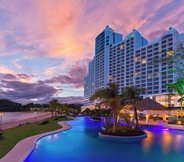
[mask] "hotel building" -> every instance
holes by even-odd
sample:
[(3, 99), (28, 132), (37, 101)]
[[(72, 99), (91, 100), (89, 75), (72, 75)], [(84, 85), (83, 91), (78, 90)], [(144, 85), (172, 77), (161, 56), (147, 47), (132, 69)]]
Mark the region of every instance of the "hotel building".
[(146, 89), (145, 93), (142, 93), (143, 98), (149, 97), (162, 104), (165, 106), (178, 106), (177, 98), (172, 98), (168, 96), (169, 92), (165, 84), (175, 82), (177, 78), (177, 74), (171, 72), (168, 70), (174, 69), (173, 65), (168, 66), (168, 65), (163, 63), (157, 64), (153, 64), (153, 57), (158, 56), (163, 58), (171, 54), (178, 46), (180, 44), (184, 42), (184, 33), (180, 34), (177, 31), (177, 30), (171, 27), (166, 31), (157, 39), (153, 41), (149, 42), (135, 29), (123, 39), (123, 35), (113, 32), (115, 31), (108, 26), (96, 37), (95, 42), (95, 56), (89, 64), (88, 69), (88, 74), (84, 78), (84, 107), (88, 107), (93, 105), (89, 100), (90, 96), (94, 94), (95, 91), (102, 89), (106, 87), (107, 83), (112, 82), (117, 82), (119, 85), (119, 94), (123, 88), (130, 86), (135, 86)]

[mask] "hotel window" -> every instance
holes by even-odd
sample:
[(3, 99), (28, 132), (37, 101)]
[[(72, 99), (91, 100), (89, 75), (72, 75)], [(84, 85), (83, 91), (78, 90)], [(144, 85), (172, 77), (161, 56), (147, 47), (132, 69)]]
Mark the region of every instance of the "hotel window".
[(168, 83), (173, 83), (173, 80), (169, 80)]
[(120, 49), (123, 49), (124, 47), (124, 45), (122, 45), (121, 44)]
[(135, 61), (140, 61), (140, 57), (136, 57), (138, 58), (135, 58)]
[(139, 57), (141, 55), (138, 53), (137, 52), (136, 57)]
[(170, 56), (174, 53), (173, 52), (172, 50), (168, 51), (167, 50), (167, 55)]
[(136, 73), (135, 74), (136, 77), (140, 76), (140, 72), (138, 72)]
[(151, 77), (152, 79), (152, 74), (150, 74), (146, 77), (150, 79)]
[(109, 76), (109, 79), (112, 79), (112, 76)]
[(147, 83), (147, 86), (152, 86), (152, 83)]
[(173, 75), (168, 75), (168, 78), (173, 78)]
[(159, 77), (159, 73), (155, 73), (154, 76), (155, 77)]
[(166, 81), (162, 81), (162, 84), (166, 84)]
[(148, 87), (147, 90), (152, 90), (152, 87)]
[(162, 72), (162, 76), (166, 76), (166, 72)]
[(153, 92), (155, 93), (155, 94), (160, 92), (158, 90)]
[(143, 60), (141, 61), (143, 65), (144, 64), (146, 63), (146, 60)]
[(158, 78), (154, 78), (153, 81), (158, 81), (160, 79)]
[(148, 82), (152, 82), (152, 79), (147, 79)]
[(162, 69), (163, 71), (166, 70), (166, 67), (163, 67)]
[(153, 72), (151, 71), (147, 71), (147, 74), (151, 74)]
[(167, 45), (171, 46), (173, 45), (173, 44), (172, 42)]

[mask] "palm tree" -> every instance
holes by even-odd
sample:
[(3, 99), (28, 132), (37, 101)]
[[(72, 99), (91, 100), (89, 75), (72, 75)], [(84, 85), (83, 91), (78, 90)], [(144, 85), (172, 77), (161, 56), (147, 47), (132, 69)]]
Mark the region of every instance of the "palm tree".
[[(54, 110), (56, 112), (57, 108), (59, 103), (57, 99), (54, 99), (49, 102), (49, 106), (51, 110), (52, 115), (51, 113), (52, 117), (53, 115)], [(56, 115), (56, 113), (54, 114)]]
[(97, 99), (102, 99), (104, 104), (105, 102), (107, 106), (107, 103), (111, 108), (111, 113), (113, 117), (113, 131), (114, 133), (116, 128), (117, 122), (117, 118), (120, 108), (120, 104), (121, 98), (119, 94), (118, 96), (118, 91), (119, 85), (116, 83), (108, 83), (106, 88), (104, 89), (99, 90), (94, 93), (95, 94), (90, 97), (91, 102), (92, 101), (93, 101)]
[(124, 91), (124, 95), (126, 96), (126, 100), (130, 102), (134, 105), (134, 117), (136, 121), (136, 128), (138, 128), (138, 118), (136, 105), (139, 100), (140, 100), (140, 95), (142, 91), (143, 93), (144, 89), (140, 89), (134, 86), (129, 86), (131, 87), (126, 87)]
[(180, 97), (180, 99), (178, 99), (179, 104), (180, 102), (181, 110), (181, 115), (182, 113), (182, 104), (184, 101), (184, 78), (181, 77), (177, 79), (176, 83), (168, 84), (164, 84), (169, 87), (167, 88), (170, 89), (171, 89), (177, 92)]

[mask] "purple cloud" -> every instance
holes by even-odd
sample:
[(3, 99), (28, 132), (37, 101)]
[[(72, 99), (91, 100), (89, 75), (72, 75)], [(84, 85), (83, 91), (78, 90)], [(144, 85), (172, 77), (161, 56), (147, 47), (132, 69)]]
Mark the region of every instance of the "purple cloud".
[(48, 79), (44, 81), (40, 81), (38, 82), (46, 84), (50, 83), (51, 84), (56, 83), (65, 84), (69, 84), (76, 88), (82, 88), (84, 83), (84, 79), (83, 79), (84, 77), (87, 73), (87, 66), (82, 64), (81, 62), (76, 62), (75, 65), (72, 66), (67, 73), (68, 74), (62, 75), (58, 75), (50, 79)]

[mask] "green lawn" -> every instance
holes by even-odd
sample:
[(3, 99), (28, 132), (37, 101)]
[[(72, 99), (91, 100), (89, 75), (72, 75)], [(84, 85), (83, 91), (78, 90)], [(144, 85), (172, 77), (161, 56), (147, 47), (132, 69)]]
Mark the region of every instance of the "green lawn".
[(60, 121), (66, 120), (66, 118), (60, 118), (57, 120), (49, 119), (49, 123), (42, 125), (38, 125), (37, 123), (27, 124), (19, 127), (8, 129), (3, 131), (3, 135), (4, 139), (0, 140), (0, 159), (4, 156), (20, 141), (25, 138), (42, 133), (43, 133), (56, 130), (61, 128), (61, 126), (57, 123)]

